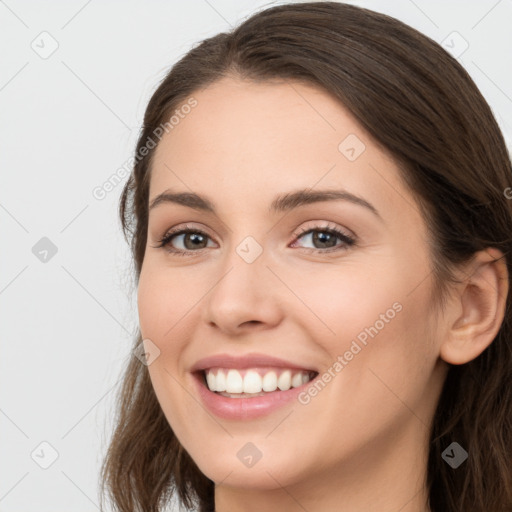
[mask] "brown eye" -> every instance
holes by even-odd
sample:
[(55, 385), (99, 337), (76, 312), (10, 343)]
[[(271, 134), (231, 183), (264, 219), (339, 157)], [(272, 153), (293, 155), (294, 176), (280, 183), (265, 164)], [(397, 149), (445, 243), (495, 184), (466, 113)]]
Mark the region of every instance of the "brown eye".
[[(317, 226), (305, 230), (297, 235), (297, 239), (304, 239), (313, 244), (312, 251), (317, 252), (329, 252), (329, 250), (334, 250), (337, 246), (341, 249), (347, 248), (355, 244), (355, 239), (352, 237), (333, 227), (325, 227)], [(339, 239), (342, 243), (337, 243)]]
[(187, 228), (169, 232), (161, 239), (156, 247), (163, 248), (172, 253), (180, 254), (184, 254), (192, 252), (197, 252), (198, 250), (205, 249), (210, 238), (208, 235), (201, 231), (196, 229)]

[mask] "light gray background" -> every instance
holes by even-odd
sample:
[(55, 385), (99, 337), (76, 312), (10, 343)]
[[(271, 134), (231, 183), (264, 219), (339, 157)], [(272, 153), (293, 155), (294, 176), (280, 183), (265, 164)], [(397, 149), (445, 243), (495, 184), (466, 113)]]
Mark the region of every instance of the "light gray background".
[[(128, 248), (122, 238), (116, 213), (121, 184), (99, 201), (92, 193), (131, 157), (147, 100), (169, 67), (197, 41), (228, 29), (260, 8), (281, 2), (227, 0), (159, 1), (144, 2), (83, 0), (45, 2), (8, 0), (0, 2), (0, 43), (2, 50), (0, 72), (0, 235), (0, 329), (0, 512), (97, 511), (98, 507), (97, 483), (99, 466), (108, 440), (115, 386), (130, 349), (138, 323)], [(349, 2), (395, 16), (439, 42), (453, 40), (454, 51), (461, 51), (465, 40), (469, 46), (459, 58), (491, 105), (510, 143), (512, 136), (512, 0), (447, 1), (408, 0), (380, 1)], [(45, 236), (57, 247), (57, 253), (43, 262), (31, 250)], [(59, 456), (46, 470), (39, 465), (52, 463), (52, 450), (41, 442), (50, 443)], [(40, 55), (59, 43), (52, 56)]]

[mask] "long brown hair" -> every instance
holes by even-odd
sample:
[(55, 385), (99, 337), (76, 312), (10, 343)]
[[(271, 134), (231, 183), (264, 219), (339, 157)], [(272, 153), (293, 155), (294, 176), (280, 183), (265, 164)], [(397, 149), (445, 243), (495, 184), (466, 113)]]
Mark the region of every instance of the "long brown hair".
[[(153, 148), (143, 158), (141, 150), (188, 97), (226, 75), (260, 81), (276, 79), (305, 82), (320, 87), (337, 98), (395, 161), (424, 215), (432, 241), (432, 267), (441, 302), (456, 266), (469, 260), (475, 252), (493, 246), (504, 252), (510, 277), (512, 265), (512, 205), (503, 192), (512, 185), (511, 157), (492, 111), (465, 69), (434, 41), (394, 18), (359, 7), (336, 2), (309, 2), (280, 5), (258, 12), (228, 33), (222, 33), (201, 42), (175, 64), (154, 93), (148, 105), (138, 143), (133, 171), (124, 188), (120, 201), (120, 216), (126, 240), (131, 244), (137, 282), (143, 262), (147, 235), (149, 181)], [(430, 439), (427, 478), (430, 508), (434, 512), (512, 512), (512, 311), (508, 295), (505, 319), (496, 338), (480, 356), (464, 365), (451, 365), (434, 417)], [(115, 430), (102, 467), (102, 495), (107, 494), (119, 512), (158, 512), (174, 494), (189, 509), (197, 505), (201, 511), (214, 511), (214, 483), (204, 476), (181, 446), (165, 418), (153, 390), (146, 366), (133, 356), (127, 366), (119, 396)], [(468, 460), (455, 470), (440, 455), (455, 440), (470, 454)]]

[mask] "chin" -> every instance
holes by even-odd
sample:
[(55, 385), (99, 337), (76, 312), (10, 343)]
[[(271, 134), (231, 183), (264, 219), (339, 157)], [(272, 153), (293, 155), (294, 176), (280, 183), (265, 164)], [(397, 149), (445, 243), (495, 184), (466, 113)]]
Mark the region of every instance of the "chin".
[[(244, 464), (243, 460), (246, 452), (250, 452), (251, 448), (248, 441), (244, 441), (232, 442), (238, 448), (231, 453), (219, 450), (219, 453), (213, 453), (206, 455), (204, 449), (198, 457), (191, 454), (200, 471), (209, 479), (218, 484), (258, 491), (275, 489), (292, 484), (300, 478), (297, 462), (296, 452), (290, 453), (288, 457), (284, 454), (280, 454), (268, 448), (268, 457), (262, 450), (261, 459), (247, 459)], [(236, 454), (241, 451), (241, 461)], [(244, 451), (240, 448), (245, 446), (249, 447)], [(304, 471), (304, 467), (301, 463), (300, 471)]]

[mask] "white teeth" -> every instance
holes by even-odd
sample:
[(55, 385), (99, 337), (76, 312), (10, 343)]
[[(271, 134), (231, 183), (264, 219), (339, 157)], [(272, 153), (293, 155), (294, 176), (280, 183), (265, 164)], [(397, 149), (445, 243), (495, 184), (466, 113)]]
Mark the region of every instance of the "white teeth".
[(275, 372), (274, 371), (270, 371), (264, 375), (263, 380), (262, 387), (263, 391), (267, 392), (271, 392), (276, 390), (277, 388), (277, 376)]
[(226, 391), (226, 375), (224, 371), (223, 370), (219, 370), (216, 375), (215, 388), (214, 390), (220, 392)]
[(303, 374), (299, 373), (295, 373), (297, 374), (294, 374), (292, 379), (291, 380), (291, 386), (293, 387), (297, 387), (303, 384)]
[(211, 391), (228, 394), (239, 394), (243, 393), (255, 395), (261, 395), (265, 392), (273, 392), (278, 390), (285, 391), (303, 385), (311, 380), (310, 372), (286, 369), (279, 374), (275, 371), (268, 371), (263, 374), (254, 369), (246, 369), (244, 377), (237, 369), (219, 369), (215, 372), (211, 370), (205, 370), (207, 386)]
[(229, 369), (226, 380), (226, 392), (231, 393), (243, 393), (243, 381), (242, 377), (238, 371), (233, 369)]
[(207, 372), (206, 376), (207, 380), (207, 384), (209, 389), (212, 390), (216, 390), (216, 377), (211, 372)]
[(256, 372), (250, 369), (246, 374), (243, 380), (243, 393), (258, 393), (262, 391), (262, 379), (260, 375)]
[(287, 370), (282, 373), (281, 374), (278, 379), (278, 386), (280, 390), (285, 391), (291, 388), (291, 371)]

